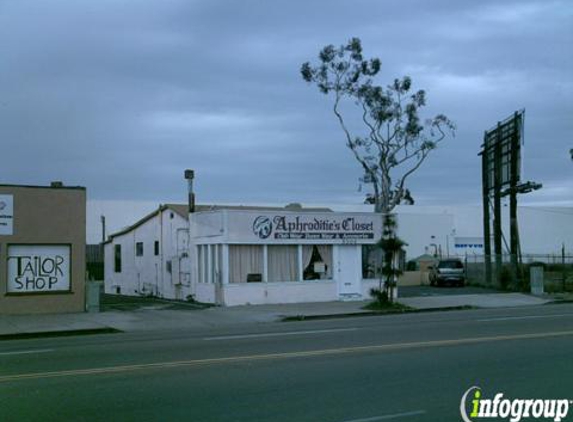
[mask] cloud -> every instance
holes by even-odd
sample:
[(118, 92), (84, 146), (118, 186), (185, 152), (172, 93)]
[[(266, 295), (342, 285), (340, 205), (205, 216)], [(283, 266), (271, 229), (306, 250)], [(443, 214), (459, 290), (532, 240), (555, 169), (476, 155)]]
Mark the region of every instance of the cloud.
[[(92, 2), (24, 0), (3, 2), (0, 8), (0, 49), (3, 53), (0, 65), (0, 179), (12, 183), (45, 184), (54, 179), (87, 186), (90, 199), (162, 202), (185, 199), (184, 168), (197, 169), (197, 195), (209, 202), (267, 202), (361, 203), (365, 193), (358, 191), (360, 168), (353, 160), (331, 111), (332, 101), (301, 80), (299, 70), (302, 61), (315, 60), (318, 52), (326, 43), (341, 44), (354, 35), (362, 38), (366, 56), (381, 56), (383, 66), (379, 81), (383, 85), (404, 74), (412, 75), (415, 87), (428, 90), (428, 115), (444, 112), (458, 124), (457, 138), (446, 141), (411, 180), (410, 186), (419, 203), (479, 202), (480, 169), (478, 155), (484, 131), (517, 109), (526, 108), (526, 140), (524, 166), (529, 176), (549, 188), (568, 178), (572, 164), (565, 159), (571, 146), (572, 82), (573, 7), (566, 1), (459, 2), (452, 0), (427, 1), (348, 2), (247, 0), (243, 2), (194, 0), (161, 2), (104, 0)], [(552, 200), (565, 200), (566, 191), (552, 191)]]

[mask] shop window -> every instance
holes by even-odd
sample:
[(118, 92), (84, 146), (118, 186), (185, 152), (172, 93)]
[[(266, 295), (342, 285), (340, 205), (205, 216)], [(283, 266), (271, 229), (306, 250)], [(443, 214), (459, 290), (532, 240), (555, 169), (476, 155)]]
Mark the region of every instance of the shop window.
[(210, 282), (209, 273), (209, 258), (208, 254), (209, 252), (208, 250), (209, 246), (207, 245), (203, 245), (202, 247), (203, 251), (202, 256), (202, 261), (201, 263), (203, 267), (203, 275), (204, 279), (203, 281), (204, 283), (208, 283)]
[(114, 270), (116, 273), (120, 273), (122, 269), (121, 250), (121, 245), (117, 244), (115, 245), (114, 246)]
[(205, 270), (203, 262), (204, 248), (202, 245), (198, 245), (197, 248), (197, 252), (198, 272), (198, 281), (201, 283), (205, 282), (204, 281), (204, 276)]
[(362, 277), (365, 279), (378, 279), (380, 278), (383, 265), (383, 252), (381, 248), (376, 245), (362, 245)]
[[(383, 250), (375, 245), (362, 245), (362, 277), (365, 279), (379, 279), (381, 276), (384, 263), (384, 254)], [(403, 272), (406, 268), (406, 255), (405, 251), (400, 251), (397, 256), (397, 267)]]
[(143, 256), (143, 252), (144, 248), (143, 246), (143, 242), (136, 242), (136, 256), (140, 256), (139, 257)]
[(303, 258), (303, 280), (332, 279), (332, 245), (304, 245), (302, 249)]
[(263, 246), (251, 245), (229, 245), (229, 281), (232, 283), (244, 283), (248, 281), (262, 280), (263, 268)]
[(268, 281), (275, 282), (296, 281), (300, 279), (298, 275), (298, 248), (296, 245), (276, 246), (269, 246), (267, 251), (268, 261)]
[(221, 268), (220, 261), (221, 263), (219, 250), (221, 249), (221, 245), (210, 245), (211, 259), (211, 264), (210, 268), (211, 272), (211, 280), (213, 283), (220, 284), (221, 280), (220, 271), (220, 266)]
[(155, 241), (154, 244), (154, 255), (157, 256), (159, 255), (159, 241)]
[(214, 251), (211, 251), (211, 267), (209, 267), (209, 248), (213, 248), (213, 246), (205, 245), (197, 245), (198, 273), (198, 281), (201, 283), (209, 283), (214, 281), (213, 274), (213, 268), (212, 268), (215, 263), (213, 253), (214, 255)]

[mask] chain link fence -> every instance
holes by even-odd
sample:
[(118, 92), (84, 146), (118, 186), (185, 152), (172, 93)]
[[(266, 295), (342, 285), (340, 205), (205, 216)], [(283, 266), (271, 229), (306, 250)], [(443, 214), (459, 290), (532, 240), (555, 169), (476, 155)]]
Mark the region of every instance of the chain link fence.
[[(499, 256), (490, 256), (492, 280), (492, 284), (488, 285), (486, 278), (486, 255), (474, 255), (458, 256), (465, 264), (467, 281), (469, 284), (499, 288), (506, 290), (529, 291), (530, 287), (530, 267), (535, 266), (541, 266), (544, 270), (544, 277), (545, 291), (549, 293), (558, 292), (573, 292), (573, 255), (551, 254), (530, 254), (522, 255), (521, 259), (512, 259), (511, 255), (506, 254)], [(517, 261), (517, 267), (511, 264)], [(498, 270), (498, 261), (500, 265)]]

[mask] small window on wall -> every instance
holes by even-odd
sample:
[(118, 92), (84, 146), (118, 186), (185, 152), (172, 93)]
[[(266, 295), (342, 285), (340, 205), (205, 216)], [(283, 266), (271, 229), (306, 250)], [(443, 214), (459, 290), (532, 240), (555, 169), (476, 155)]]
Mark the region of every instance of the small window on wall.
[(120, 273), (122, 269), (121, 250), (121, 245), (117, 244), (115, 245), (114, 246), (114, 270), (116, 273)]
[(262, 281), (263, 265), (263, 246), (253, 245), (229, 245), (229, 279), (230, 283), (236, 283), (255, 282)]
[(137, 242), (136, 245), (136, 256), (143, 256), (143, 251), (144, 247), (143, 246), (143, 242)]
[(154, 244), (154, 255), (157, 256), (159, 255), (159, 241), (155, 241)]
[(332, 279), (332, 245), (304, 245), (302, 250), (303, 256), (303, 279), (306, 280)]

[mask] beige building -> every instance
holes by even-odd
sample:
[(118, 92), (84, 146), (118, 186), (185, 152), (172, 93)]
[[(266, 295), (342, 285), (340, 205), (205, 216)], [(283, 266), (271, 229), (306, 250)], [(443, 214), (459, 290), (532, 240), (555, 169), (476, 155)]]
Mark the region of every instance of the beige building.
[(86, 224), (86, 190), (82, 187), (67, 187), (55, 181), (50, 187), (7, 185), (0, 185), (0, 314), (60, 313), (85, 311), (85, 264)]

